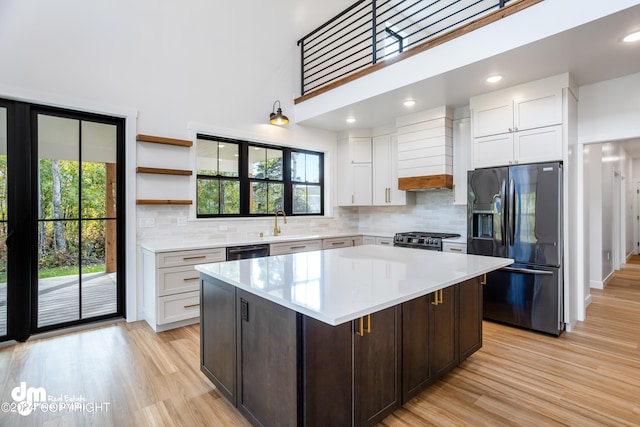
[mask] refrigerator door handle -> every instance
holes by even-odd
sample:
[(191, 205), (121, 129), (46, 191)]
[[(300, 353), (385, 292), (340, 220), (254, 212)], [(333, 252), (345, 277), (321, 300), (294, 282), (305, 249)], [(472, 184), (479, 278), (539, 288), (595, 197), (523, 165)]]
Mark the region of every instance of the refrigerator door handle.
[(516, 217), (515, 207), (516, 205), (515, 184), (514, 179), (510, 179), (509, 186), (509, 233), (510, 245), (513, 246), (515, 241)]
[(506, 189), (506, 182), (504, 179), (501, 186), (500, 201), (501, 210), (500, 215), (501, 219), (500, 223), (501, 231), (501, 241), (503, 246), (506, 246), (507, 242), (506, 232), (507, 232), (506, 228), (507, 212)]
[(500, 270), (511, 272), (527, 274), (540, 275), (553, 275), (553, 272), (544, 270), (536, 270), (524, 268), (508, 267), (504, 267)]

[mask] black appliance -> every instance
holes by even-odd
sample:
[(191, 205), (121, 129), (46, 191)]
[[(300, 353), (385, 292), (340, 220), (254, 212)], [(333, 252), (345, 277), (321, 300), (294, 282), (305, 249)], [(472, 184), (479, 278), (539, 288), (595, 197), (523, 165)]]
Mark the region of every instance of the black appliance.
[(259, 244), (257, 245), (253, 245), (230, 247), (226, 248), (226, 260), (229, 261), (234, 260), (249, 259), (253, 258), (269, 256), (269, 244)]
[(500, 257), (514, 258), (515, 264), (488, 274), (484, 291), (484, 318), (551, 334), (558, 335), (564, 330), (563, 313), (563, 275), (562, 256), (563, 252), (562, 233), (562, 163), (545, 163), (475, 170), (468, 172), (468, 222), (467, 253)]
[(403, 233), (397, 233), (394, 237), (394, 246), (416, 248), (429, 250), (442, 251), (442, 239), (460, 237), (460, 234), (429, 232), (405, 232)]

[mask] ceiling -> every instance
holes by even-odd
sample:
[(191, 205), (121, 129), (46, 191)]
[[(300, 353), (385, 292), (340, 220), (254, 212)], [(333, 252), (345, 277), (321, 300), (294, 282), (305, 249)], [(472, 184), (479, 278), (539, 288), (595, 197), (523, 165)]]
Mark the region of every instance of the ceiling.
[[(470, 97), (480, 94), (562, 73), (570, 72), (577, 85), (581, 86), (640, 72), (640, 42), (622, 43), (621, 39), (630, 32), (640, 30), (640, 4), (633, 7), (524, 46), (413, 84), (340, 108), (303, 120), (300, 124), (336, 131), (344, 131), (352, 128), (365, 129), (395, 124), (395, 118), (414, 112), (445, 105), (455, 108), (468, 105)], [(503, 75), (503, 81), (490, 86), (483, 78), (496, 73)], [(408, 98), (415, 100), (416, 104), (409, 109), (403, 106), (403, 101)], [(350, 116), (358, 119), (354, 124), (348, 124), (345, 119)]]

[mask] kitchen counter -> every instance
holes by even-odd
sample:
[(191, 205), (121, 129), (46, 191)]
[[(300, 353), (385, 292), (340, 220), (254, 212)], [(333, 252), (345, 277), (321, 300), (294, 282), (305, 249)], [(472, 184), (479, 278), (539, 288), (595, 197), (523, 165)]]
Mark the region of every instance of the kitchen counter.
[(156, 253), (170, 252), (175, 251), (230, 247), (260, 244), (267, 244), (308, 240), (333, 238), (363, 235), (359, 232), (345, 232), (343, 233), (321, 234), (305, 234), (291, 235), (283, 234), (279, 236), (267, 236), (260, 238), (241, 240), (233, 239), (233, 240), (210, 242), (182, 242), (168, 241), (144, 243), (140, 245), (141, 248)]
[(304, 426), (308, 425), (373, 426), (460, 364), (482, 346), (482, 279), (484, 274), (510, 264), (513, 260), (379, 245), (360, 246), (199, 265), (201, 317), (201, 370), (224, 396), (254, 425)]
[(334, 326), (383, 309), (402, 303), (509, 265), (514, 261), (509, 259), (471, 255), (452, 254), (406, 248), (366, 245), (325, 251), (318, 251), (218, 263), (196, 265), (198, 271), (297, 312)]

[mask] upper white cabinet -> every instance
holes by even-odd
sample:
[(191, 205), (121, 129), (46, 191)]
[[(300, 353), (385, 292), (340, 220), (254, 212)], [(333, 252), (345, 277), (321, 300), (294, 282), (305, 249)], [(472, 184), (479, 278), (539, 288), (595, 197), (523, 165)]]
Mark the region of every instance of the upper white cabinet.
[(384, 135), (373, 138), (373, 205), (405, 205), (411, 203), (415, 203), (415, 193), (407, 193), (406, 191), (398, 190), (398, 144), (396, 135)]
[(471, 122), (467, 112), (467, 116), (453, 120), (453, 174), (454, 196), (454, 204), (467, 205), (467, 172), (472, 168), (471, 149)]
[(470, 102), (473, 138), (472, 147), (473, 168), (500, 166), (513, 164), (563, 160), (563, 118), (566, 101), (565, 88), (569, 88), (569, 78), (567, 73), (523, 85), (471, 98)]
[(521, 93), (515, 92), (511, 94), (507, 93), (489, 94), (474, 98), (472, 104), (474, 137), (479, 137), (514, 132), (554, 125), (562, 124), (562, 88), (558, 88), (536, 93)]
[(364, 206), (371, 205), (373, 196), (372, 183), (373, 170), (372, 159), (372, 143), (370, 137), (349, 137), (349, 138), (338, 142), (338, 206)]

